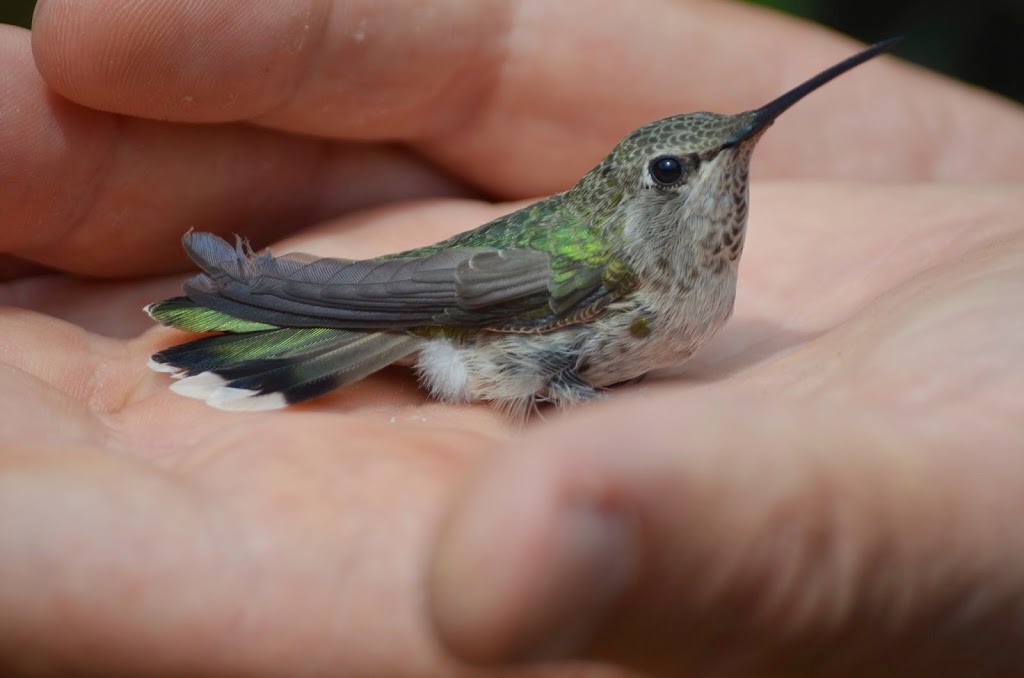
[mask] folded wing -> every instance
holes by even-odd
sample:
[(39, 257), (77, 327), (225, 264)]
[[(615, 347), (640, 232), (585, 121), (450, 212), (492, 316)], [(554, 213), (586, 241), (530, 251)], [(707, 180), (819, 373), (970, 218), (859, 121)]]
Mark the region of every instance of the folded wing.
[[(502, 326), (525, 313), (539, 315), (555, 312), (552, 303), (552, 265), (548, 253), (526, 248), (467, 247), (446, 249), (414, 256), (353, 261), (296, 254), (274, 257), (268, 252), (257, 256), (239, 242), (233, 247), (213, 234), (191, 232), (184, 237), (186, 252), (204, 271), (185, 282), (185, 294), (201, 305), (242, 319), (281, 326), (386, 329), (437, 325), (475, 327)], [(580, 298), (600, 284), (600, 275), (584, 281), (582, 296), (576, 284), (572, 296)]]

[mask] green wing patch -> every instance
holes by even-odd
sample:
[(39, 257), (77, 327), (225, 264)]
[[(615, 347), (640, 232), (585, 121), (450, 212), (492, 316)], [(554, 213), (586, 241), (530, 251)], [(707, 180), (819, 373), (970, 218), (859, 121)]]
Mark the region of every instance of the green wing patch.
[(151, 304), (144, 309), (152, 318), (163, 325), (194, 333), (217, 332), (245, 333), (276, 329), (275, 325), (239, 319), (219, 311), (207, 308), (196, 303), (187, 297), (176, 297)]

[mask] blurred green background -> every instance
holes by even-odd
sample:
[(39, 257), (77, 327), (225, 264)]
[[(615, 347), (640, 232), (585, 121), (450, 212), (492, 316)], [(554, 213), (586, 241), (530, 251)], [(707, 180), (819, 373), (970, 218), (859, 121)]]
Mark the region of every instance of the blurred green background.
[[(749, 0), (789, 13), (808, 18), (868, 42), (898, 34), (907, 35), (908, 39), (896, 52), (904, 58), (998, 92), (1024, 102), (1024, 0), (975, 0), (971, 2), (960, 0)], [(0, 0), (0, 22), (29, 26), (35, 0)]]

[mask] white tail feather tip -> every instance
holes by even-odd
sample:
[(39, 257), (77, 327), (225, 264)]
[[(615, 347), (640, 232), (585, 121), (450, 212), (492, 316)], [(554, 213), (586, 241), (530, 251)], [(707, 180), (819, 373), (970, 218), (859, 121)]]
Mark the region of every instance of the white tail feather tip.
[(218, 409), (230, 411), (262, 411), (285, 408), (288, 404), (281, 393), (271, 393), (260, 395), (257, 391), (228, 387), (221, 387), (212, 393), (206, 400), (207, 404)]
[(147, 363), (147, 367), (154, 372), (165, 373), (169, 373), (177, 378), (182, 373), (182, 369), (165, 363), (160, 363), (150, 358)]
[(205, 400), (212, 396), (216, 391), (224, 386), (226, 380), (212, 372), (204, 372), (197, 375), (186, 377), (172, 384), (169, 388), (174, 392), (184, 396)]

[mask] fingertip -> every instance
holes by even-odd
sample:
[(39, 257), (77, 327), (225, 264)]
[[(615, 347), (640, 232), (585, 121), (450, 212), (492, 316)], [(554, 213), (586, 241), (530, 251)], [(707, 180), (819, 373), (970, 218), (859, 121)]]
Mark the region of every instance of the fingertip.
[[(505, 487), (495, 486), (492, 462), (472, 478), (445, 519), (437, 536), (427, 576), (429, 607), (435, 630), (443, 645), (463, 660), (477, 663), (500, 662), (515, 652), (513, 637), (521, 621), (512, 619), (510, 614), (529, 579), (521, 567), (508, 567), (512, 559), (519, 560), (519, 551), (534, 551), (540, 546), (534, 527), (542, 510), (539, 486), (522, 486), (522, 480), (507, 475)], [(508, 506), (507, 488), (517, 488), (520, 495), (516, 507)], [(509, 522), (509, 511), (514, 509), (516, 520)]]
[(594, 632), (631, 584), (638, 571), (639, 539), (614, 486), (581, 466), (577, 457), (541, 446), (531, 449), (511, 449), (486, 466), (470, 486), (440, 532), (429, 574), (430, 607), (436, 630), (444, 646), (462, 659), (477, 663), (537, 662), (573, 656), (587, 646)]

